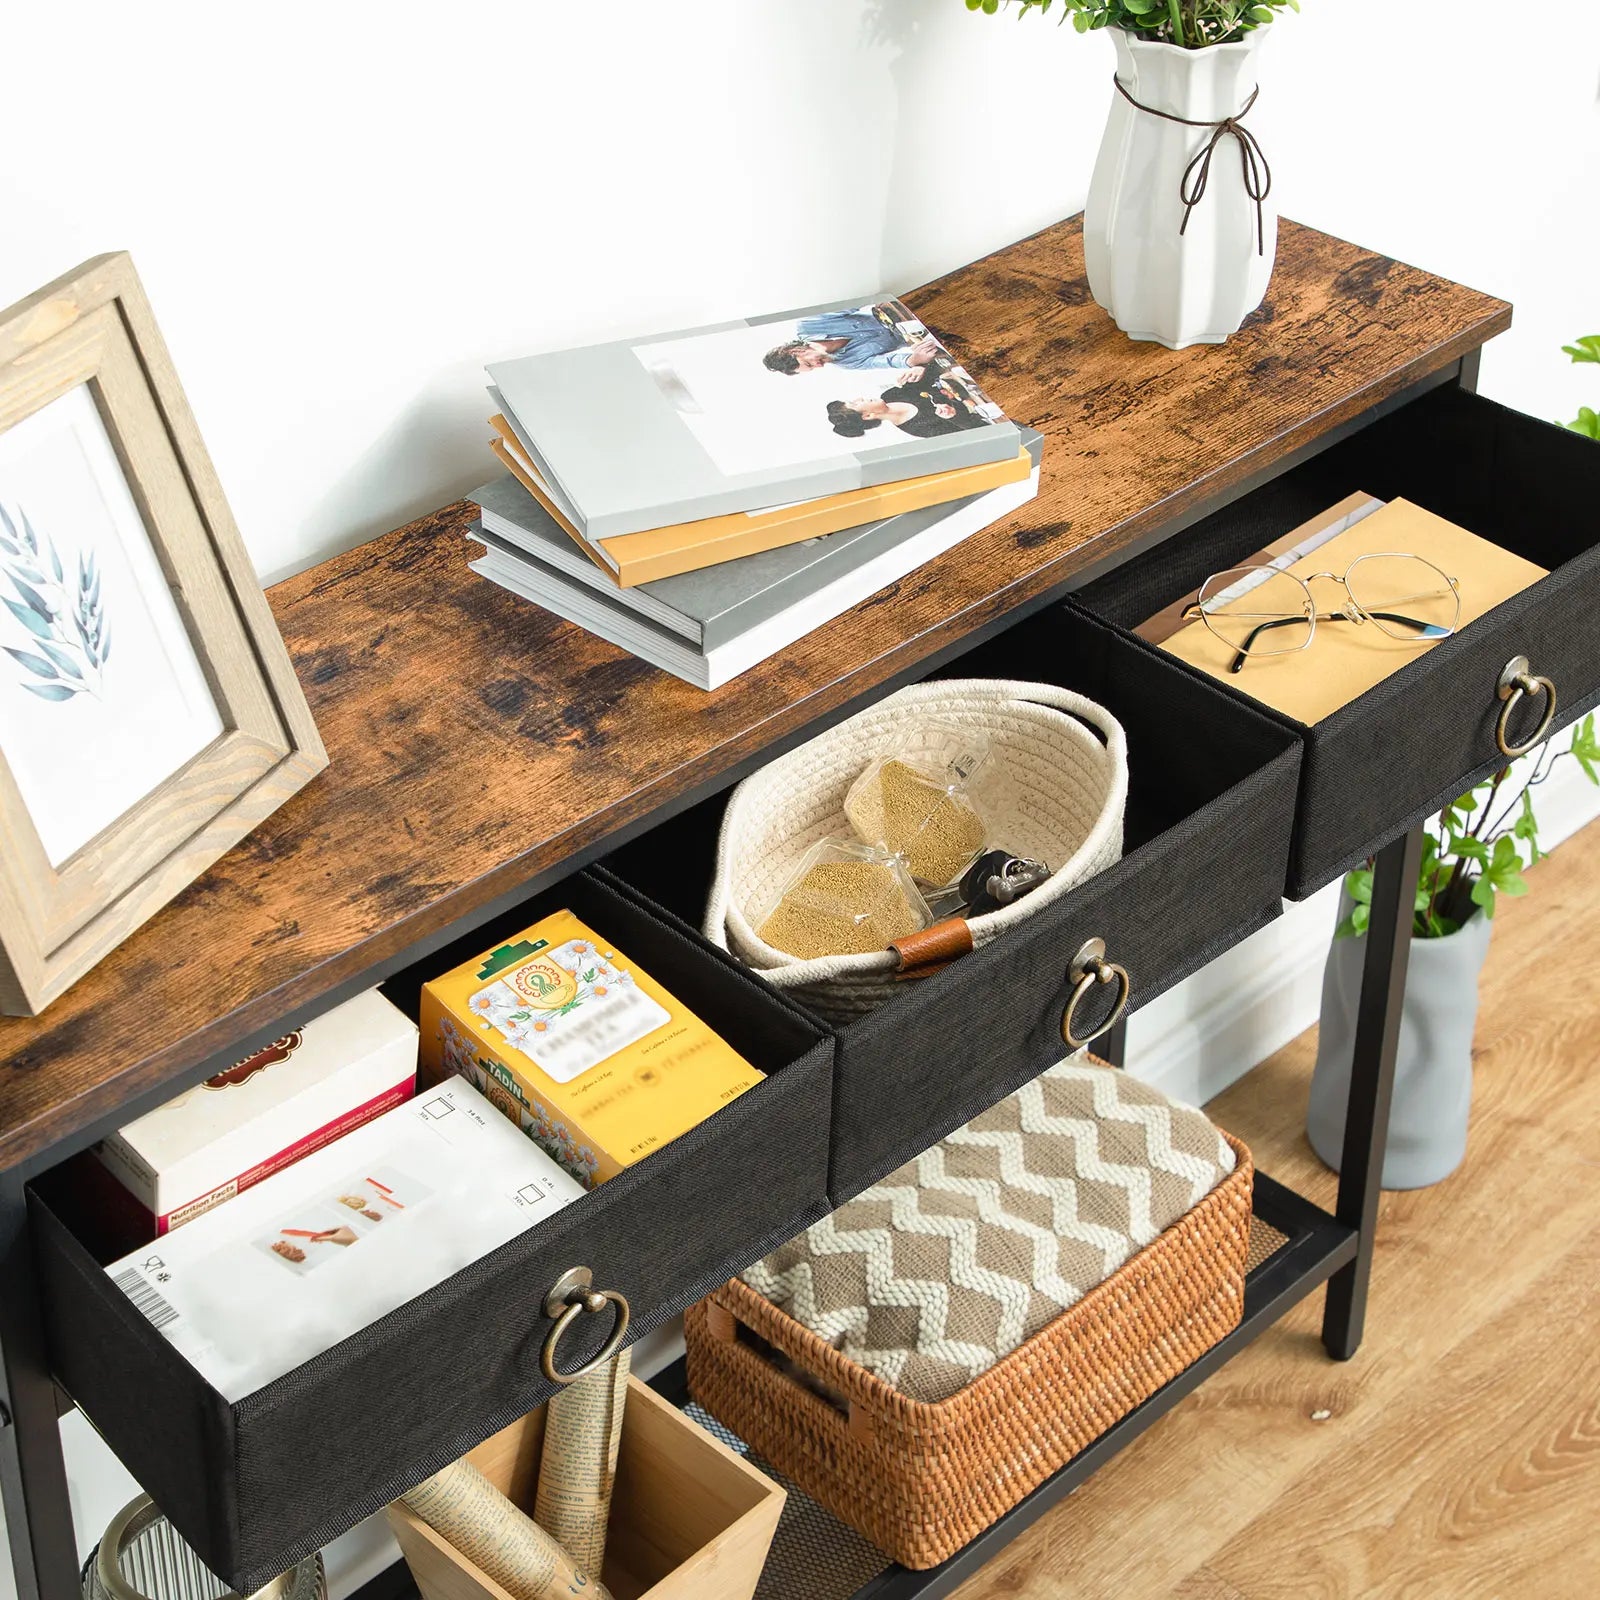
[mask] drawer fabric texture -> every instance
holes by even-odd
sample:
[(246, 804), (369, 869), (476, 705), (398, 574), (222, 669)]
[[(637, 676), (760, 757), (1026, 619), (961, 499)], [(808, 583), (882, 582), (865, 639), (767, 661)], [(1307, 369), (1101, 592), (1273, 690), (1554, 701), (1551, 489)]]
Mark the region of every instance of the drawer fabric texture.
[[(91, 1220), (80, 1216), (69, 1166), (42, 1176), (28, 1195), (55, 1376), (209, 1567), (246, 1594), (547, 1398), (552, 1388), (540, 1372), (540, 1351), (552, 1326), (542, 1302), (565, 1271), (587, 1266), (597, 1288), (619, 1290), (632, 1306), (631, 1338), (653, 1329), (825, 1210), (833, 1044), (820, 1027), (685, 927), (618, 884), (581, 872), (389, 981), (385, 992), (415, 1015), (421, 983), (556, 909), (570, 908), (699, 1014), (768, 1077), (708, 1120), (455, 1276), (234, 1405), (212, 1390), (112, 1284), (97, 1259)], [(567, 1370), (594, 1353), (613, 1327), (608, 1316), (594, 1316), (560, 1347)]]
[[(1250, 1154), (1203, 1118), (1100, 1064), (1072, 1062), (1045, 1075), (691, 1310), (686, 1323), (689, 1389), (697, 1401), (806, 1492), (908, 1567), (927, 1568), (947, 1558), (1240, 1323), (1253, 1184)], [(1032, 1311), (1041, 1317), (1030, 1337), (1019, 1337)], [(786, 1310), (755, 1285), (783, 1293)]]
[[(1307, 746), (1287, 884), (1290, 898), (1305, 898), (1506, 762), (1496, 743), (1500, 673), (1519, 654), (1556, 685), (1559, 729), (1600, 698), (1600, 453), (1592, 440), (1450, 386), (1415, 400), (1079, 592), (1071, 603), (1125, 628), (1130, 628), (1357, 489), (1387, 500), (1403, 497), (1547, 569), (1550, 576), (1508, 600), (1313, 727), (1292, 722)], [(1537, 701), (1519, 708), (1509, 728), (1513, 740), (1529, 737), (1545, 707)], [(1230, 688), (1240, 703), (1256, 703)]]
[[(1061, 1024), (1075, 985), (1068, 972), (1078, 948), (1093, 937), (1105, 940), (1107, 960), (1127, 968), (1131, 1008), (1151, 998), (1279, 914), (1301, 747), (1293, 730), (1092, 617), (1054, 606), (954, 661), (943, 675), (1047, 682), (1075, 690), (1108, 709), (1128, 733), (1129, 788), (1122, 860), (992, 943), (961, 958), (934, 976), (904, 983), (887, 1003), (855, 1022), (839, 1026), (829, 1190), (835, 1205), (849, 1198), (1068, 1055)], [(689, 921), (703, 912), (725, 799), (699, 805), (611, 856), (611, 869)], [(1082, 1003), (1073, 1030), (1083, 1038), (1114, 1004), (1116, 985), (1107, 985)]]

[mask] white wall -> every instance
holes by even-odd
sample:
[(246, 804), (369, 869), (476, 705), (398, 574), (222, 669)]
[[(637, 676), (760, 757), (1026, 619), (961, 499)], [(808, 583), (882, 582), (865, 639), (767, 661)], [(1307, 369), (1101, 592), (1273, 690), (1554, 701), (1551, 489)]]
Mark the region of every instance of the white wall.
[[(259, 570), (270, 579), (450, 499), (487, 476), (481, 366), (488, 358), (918, 283), (1081, 207), (1110, 87), (1110, 46), (1043, 21), (969, 16), (958, 0), (608, 0), (602, 5), (540, 0), (343, 0), (338, 6), (12, 2), (0, 19), (5, 135), (0, 141), (0, 305), (96, 253), (128, 247), (138, 263)], [(1514, 26), (1491, 0), (1403, 8), (1384, 0), (1305, 0), (1305, 14), (1274, 26), (1255, 126), (1267, 148), (1284, 212), (1517, 301), (1517, 327), (1487, 353), (1482, 389), (1545, 417), (1600, 403), (1600, 372), (1567, 367), (1558, 345), (1600, 327), (1600, 13), (1568, 6), (1558, 32)], [(1177, 1080), (1200, 1082), (1302, 1024), (1323, 910), (1313, 908), (1146, 1014), (1138, 1038)], [(87, 1546), (127, 1488), (79, 1418), (68, 1431), (75, 1512)], [(1257, 998), (1256, 1025), (1219, 1057), (1217, 996), (1241, 984)], [(345, 1583), (361, 1570), (355, 1540), (335, 1563)]]
[[(0, 144), (0, 305), (104, 248), (129, 247), (140, 267), (259, 569), (270, 578), (453, 497), (485, 476), (481, 363), (502, 355), (916, 283), (1080, 207), (1109, 90), (1110, 46), (1045, 20), (972, 17), (958, 0), (613, 0), (594, 6), (547, 0), (220, 7), (197, 0), (135, 7), (94, 0), (70, 8), (16, 0), (0, 23), (7, 136)], [(1518, 328), (1487, 357), (1484, 388), (1541, 414), (1569, 413), (1598, 386), (1565, 366), (1559, 343), (1600, 321), (1593, 280), (1600, 245), (1599, 13), (1569, 6), (1557, 45), (1529, 28), (1506, 28), (1490, 0), (1454, 0), (1447, 13), (1371, 0), (1307, 0), (1305, 14), (1275, 26), (1256, 118), (1286, 212), (1518, 300)]]

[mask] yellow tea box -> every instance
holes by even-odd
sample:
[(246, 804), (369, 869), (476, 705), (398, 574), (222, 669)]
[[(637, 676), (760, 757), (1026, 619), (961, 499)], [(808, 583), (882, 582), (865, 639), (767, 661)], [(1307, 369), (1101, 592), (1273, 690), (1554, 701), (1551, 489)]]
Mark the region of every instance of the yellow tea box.
[(683, 1004), (566, 910), (547, 916), (506, 944), (424, 985), (421, 1010), (422, 1058), (426, 1070), (463, 1075), (558, 1163), (587, 1187), (603, 1182), (696, 1125), (764, 1077)]

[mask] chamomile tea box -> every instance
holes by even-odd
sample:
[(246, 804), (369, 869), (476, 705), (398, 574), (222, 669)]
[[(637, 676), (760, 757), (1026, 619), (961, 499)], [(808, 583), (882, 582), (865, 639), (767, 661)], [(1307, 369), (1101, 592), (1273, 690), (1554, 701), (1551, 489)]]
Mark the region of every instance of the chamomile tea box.
[(424, 985), (421, 1004), (422, 1058), (425, 1073), (463, 1075), (577, 1181), (592, 1188), (670, 1142), (755, 1085), (763, 1076), (692, 1011), (568, 910), (544, 918), (507, 943)]

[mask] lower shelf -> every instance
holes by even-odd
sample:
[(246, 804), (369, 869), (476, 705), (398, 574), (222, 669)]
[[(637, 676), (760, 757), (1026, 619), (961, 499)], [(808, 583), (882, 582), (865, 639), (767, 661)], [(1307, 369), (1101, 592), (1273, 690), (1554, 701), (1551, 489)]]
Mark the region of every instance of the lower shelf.
[[(1244, 1316), (1238, 1328), (1099, 1438), (986, 1531), (937, 1568), (914, 1572), (892, 1563), (794, 1488), (755, 1600), (937, 1600), (954, 1592), (1007, 1545), (1301, 1300), (1356, 1257), (1357, 1232), (1259, 1171), (1255, 1176), (1254, 1217), (1266, 1227), (1252, 1241), (1253, 1266), (1246, 1279)], [(402, 1600), (414, 1593), (402, 1562), (365, 1586), (355, 1600)], [(652, 1386), (677, 1405), (690, 1405), (682, 1359), (653, 1378)]]

